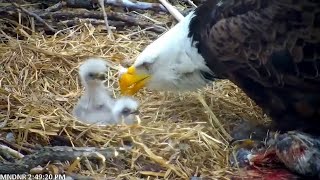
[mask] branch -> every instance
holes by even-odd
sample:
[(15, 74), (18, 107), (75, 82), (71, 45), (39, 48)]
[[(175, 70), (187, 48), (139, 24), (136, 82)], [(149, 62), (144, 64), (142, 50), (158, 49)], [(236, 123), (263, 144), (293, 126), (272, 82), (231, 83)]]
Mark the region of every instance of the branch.
[[(66, 173), (67, 175), (73, 179), (84, 180), (95, 180), (100, 179), (96, 177), (86, 176), (81, 175), (73, 173)], [(100, 178), (103, 179), (103, 177)]]
[(129, 0), (104, 0), (105, 4), (116, 6), (124, 6), (128, 8), (134, 9), (151, 10), (167, 12), (166, 8), (160, 4), (158, 3), (149, 3), (137, 1), (133, 2)]
[[(153, 31), (158, 33), (162, 33), (167, 30), (163, 27), (155, 25), (152, 23), (147, 23), (139, 20), (133, 16), (128, 15), (121, 13), (113, 12), (109, 12), (107, 13), (108, 17), (108, 20), (111, 20), (110, 23), (113, 21), (122, 21), (127, 23), (127, 25), (137, 25), (143, 27), (141, 28), (146, 28), (150, 27), (149, 31)], [(58, 21), (68, 20), (72, 18), (78, 18), (87, 19), (85, 18), (94, 19), (104, 19), (103, 15), (99, 12), (71, 12), (73, 11), (66, 12), (62, 12), (58, 11), (58, 12), (49, 13), (45, 13), (39, 16), (43, 18), (43, 19), (47, 19), (52, 18)], [(115, 27), (116, 26), (120, 24), (114, 23)], [(75, 21), (68, 21), (73, 23), (77, 21)]]
[(113, 40), (114, 40), (114, 36), (113, 35), (110, 26), (109, 28), (108, 18), (106, 13), (104, 4), (104, 0), (98, 0), (101, 7), (103, 13), (104, 19), (108, 33), (109, 38)]
[[(129, 0), (104, 0), (105, 5), (108, 5), (122, 7), (133, 9), (149, 10), (158, 11), (168, 12), (164, 6), (158, 3), (153, 3), (141, 2), (137, 1), (133, 2)], [(94, 6), (91, 1), (87, 0), (76, 0), (78, 1), (72, 0), (67, 0), (67, 6), (69, 7), (76, 8), (80, 8), (93, 9), (94, 7)]]
[(178, 21), (181, 21), (184, 17), (179, 11), (166, 0), (159, 0), (167, 9)]
[(180, 13), (184, 16), (187, 16), (190, 12), (195, 10), (197, 8), (192, 7), (191, 8), (187, 8)]
[(207, 0), (183, 0), (181, 1), (186, 2), (195, 7), (198, 6), (195, 4), (199, 4), (198, 5), (203, 3)]
[(197, 4), (196, 6), (192, 0), (187, 0), (187, 2), (191, 5), (196, 8), (197, 6)]
[(45, 25), (47, 28), (53, 32), (58, 32), (48, 24), (40, 17), (36, 14), (32, 12), (30, 12), (26, 9), (22, 7), (15, 3), (12, 3), (15, 7), (19, 9), (26, 14), (31, 16), (33, 17), (38, 21)]
[(0, 14), (5, 13), (9, 13), (7, 12), (12, 11), (16, 9), (13, 5), (10, 5), (6, 6), (1, 6), (0, 9)]
[(12, 156), (16, 158), (21, 159), (25, 156), (24, 155), (13, 149), (4, 145), (1, 145), (0, 143), (0, 151), (6, 153), (7, 153)]
[(52, 12), (57, 11), (63, 8), (66, 4), (66, 3), (62, 1), (63, 2), (59, 2), (56, 4), (47, 8), (47, 9), (44, 10), (47, 12)]
[(4, 139), (0, 138), (0, 143), (14, 150), (18, 151), (23, 154), (29, 154), (33, 152), (33, 150), (25, 147), (23, 146), (18, 145), (14, 143), (11, 143)]
[[(64, 25), (68, 27), (74, 26), (82, 23), (86, 23), (94, 25), (105, 25), (105, 21), (104, 20), (100, 20), (87, 18), (86, 19), (74, 18), (76, 19), (61, 21), (57, 23), (59, 26), (63, 26)], [(111, 29), (115, 29), (115, 27), (123, 27), (127, 24), (125, 22), (117, 21), (108, 21), (110, 30)]]
[(0, 162), (1, 173), (8, 174), (13, 173), (17, 174), (22, 173), (28, 173), (31, 169), (35, 167), (45, 165), (51, 161), (59, 161), (63, 162), (68, 161), (73, 161), (80, 157), (85, 157), (89, 159), (94, 159), (104, 163), (105, 159), (109, 159), (112, 158), (117, 157), (119, 153), (116, 149), (112, 148), (106, 148), (84, 147), (79, 147), (75, 148), (64, 146), (56, 146), (54, 147), (45, 147), (33, 154), (24, 156), (24, 158), (14, 163), (6, 162)]

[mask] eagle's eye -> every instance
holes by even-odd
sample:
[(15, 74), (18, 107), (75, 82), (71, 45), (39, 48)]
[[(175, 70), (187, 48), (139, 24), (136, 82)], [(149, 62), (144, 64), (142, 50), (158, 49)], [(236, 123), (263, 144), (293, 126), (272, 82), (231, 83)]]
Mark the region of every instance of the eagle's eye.
[(144, 62), (141, 66), (148, 71), (152, 68), (151, 67), (152, 63), (146, 62)]

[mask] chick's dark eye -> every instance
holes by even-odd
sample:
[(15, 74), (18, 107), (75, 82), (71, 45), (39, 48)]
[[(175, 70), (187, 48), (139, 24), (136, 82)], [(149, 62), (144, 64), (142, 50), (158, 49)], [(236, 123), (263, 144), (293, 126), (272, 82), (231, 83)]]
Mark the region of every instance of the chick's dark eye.
[(89, 73), (88, 76), (90, 77), (94, 77), (94, 73)]
[(126, 115), (130, 114), (130, 109), (128, 108), (124, 108), (121, 113), (124, 115)]
[(151, 68), (151, 63), (144, 62), (142, 65), (142, 67), (149, 71)]

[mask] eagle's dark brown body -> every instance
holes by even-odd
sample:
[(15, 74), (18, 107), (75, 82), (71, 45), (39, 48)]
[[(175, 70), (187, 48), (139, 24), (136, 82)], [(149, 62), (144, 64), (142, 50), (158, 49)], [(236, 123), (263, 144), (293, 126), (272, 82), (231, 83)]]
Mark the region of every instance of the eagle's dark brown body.
[(237, 85), (265, 111), (272, 119), (275, 130), (287, 131), (292, 130), (301, 130), (305, 132), (320, 136), (320, 0), (226, 0), (219, 2), (215, 0), (209, 0), (196, 10), (196, 15), (190, 23), (190, 35), (197, 44), (199, 51), (205, 59), (209, 68), (219, 77), (229, 79)]

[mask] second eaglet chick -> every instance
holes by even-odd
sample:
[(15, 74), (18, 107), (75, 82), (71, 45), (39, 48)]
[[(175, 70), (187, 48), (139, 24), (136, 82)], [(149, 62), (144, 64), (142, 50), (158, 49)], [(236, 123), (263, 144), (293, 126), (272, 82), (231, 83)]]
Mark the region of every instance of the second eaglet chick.
[(133, 99), (129, 97), (122, 97), (118, 99), (115, 102), (114, 108), (112, 110), (113, 114), (115, 119), (119, 119), (118, 120), (120, 124), (122, 120), (125, 124), (134, 124), (135, 119), (135, 115), (139, 112), (138, 109), (139, 105), (138, 102)]
[[(138, 103), (130, 98), (122, 98), (118, 100), (112, 98), (108, 91), (103, 82), (106, 78), (107, 64), (104, 60), (100, 59), (94, 59), (92, 58), (85, 61), (79, 68), (79, 74), (81, 81), (82, 85), (85, 87), (85, 91), (78, 102), (73, 111), (73, 115), (79, 120), (89, 124), (106, 125), (117, 124), (120, 122), (120, 118), (124, 116), (125, 122), (127, 118), (133, 123), (132, 114), (137, 111)], [(137, 103), (133, 106), (127, 106), (133, 102)]]

